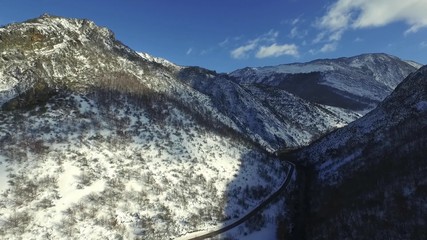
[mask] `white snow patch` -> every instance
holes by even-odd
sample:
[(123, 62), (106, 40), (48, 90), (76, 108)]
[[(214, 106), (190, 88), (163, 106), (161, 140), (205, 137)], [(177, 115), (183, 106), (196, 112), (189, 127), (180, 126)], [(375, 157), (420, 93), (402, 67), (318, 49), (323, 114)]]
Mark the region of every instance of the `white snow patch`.
[(157, 57), (155, 57), (143, 52), (138, 52), (136, 53), (144, 59), (148, 61), (160, 64), (166, 66), (175, 68), (179, 69), (182, 68), (173, 63), (165, 59)]
[(79, 168), (73, 165), (69, 162), (65, 162), (63, 166), (64, 172), (59, 176), (58, 181), (59, 192), (62, 197), (56, 202), (57, 210), (64, 210), (72, 204), (77, 202), (83, 197), (90, 193), (95, 192), (95, 193), (100, 192), (104, 190), (105, 184), (104, 180), (98, 180), (93, 183), (89, 186), (82, 189), (77, 188), (78, 183), (76, 178), (81, 172)]
[(0, 193), (4, 191), (8, 188), (8, 180), (6, 168), (5, 159), (4, 157), (0, 155)]
[(142, 185), (138, 182), (134, 180), (132, 180), (128, 182), (125, 187), (126, 191), (142, 191), (143, 189)]

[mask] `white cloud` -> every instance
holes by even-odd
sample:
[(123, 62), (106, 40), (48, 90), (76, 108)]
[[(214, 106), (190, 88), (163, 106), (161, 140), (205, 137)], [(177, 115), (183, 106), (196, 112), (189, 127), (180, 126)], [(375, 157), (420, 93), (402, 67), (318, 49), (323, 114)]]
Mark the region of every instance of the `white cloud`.
[(278, 57), (284, 55), (297, 56), (299, 55), (298, 51), (298, 47), (294, 44), (288, 44), (278, 45), (275, 43), (269, 46), (261, 46), (256, 54), (256, 57), (259, 58), (274, 57)]
[(305, 18), (304, 20), (303, 15), (300, 15), (299, 17), (291, 19), (286, 19), (281, 21), (280, 23), (286, 25), (294, 26), (301, 23), (305, 22)]
[(406, 23), (409, 27), (405, 33), (412, 33), (418, 31), (420, 28), (427, 27), (427, 14), (425, 14), (427, 7), (427, 0), (339, 0), (329, 7), (328, 12), (318, 22), (318, 26), (331, 32), (343, 31), (349, 28), (358, 29), (372, 27), (380, 27), (395, 22), (402, 21)]
[(315, 44), (319, 43), (320, 42), (325, 38), (326, 32), (321, 32), (319, 33), (318, 33), (316, 37), (312, 42)]
[(295, 19), (291, 21), (291, 25), (295, 25), (299, 23), (301, 20), (301, 18), (299, 17), (297, 18), (295, 18)]
[(231, 40), (227, 37), (226, 39), (219, 43), (217, 44), (221, 47), (223, 47), (227, 45), (230, 41)]
[(362, 42), (365, 40), (362, 38), (358, 37), (354, 39), (354, 42)]
[(426, 27), (427, 27), (427, 21), (426, 21), (422, 23), (418, 23), (413, 25), (408, 29), (405, 31), (405, 35), (412, 33), (416, 33), (419, 29)]
[(301, 30), (296, 26), (294, 26), (291, 30), (288, 36), (292, 39), (297, 38), (301, 39), (306, 37), (308, 35), (308, 31), (306, 30)]
[(338, 30), (330, 34), (328, 40), (334, 42), (332, 41), (337, 41), (341, 40), (342, 36), (344, 32), (344, 30)]
[(331, 43), (327, 43), (323, 44), (321, 48), (319, 49), (310, 49), (309, 52), (310, 54), (315, 55), (316, 55), (320, 53), (325, 53), (332, 52), (336, 51), (338, 43), (336, 42), (329, 42)]
[(215, 48), (213, 47), (211, 47), (207, 49), (203, 49), (200, 53), (200, 55), (204, 55), (209, 54), (213, 51), (214, 51)]
[(334, 43), (330, 43), (324, 44), (322, 48), (321, 47), (320, 52), (324, 53), (331, 52), (335, 51), (337, 47), (337, 43), (335, 41)]
[(193, 49), (191, 48), (190, 48), (186, 51), (186, 55), (188, 55), (192, 53)]
[(339, 0), (339, 1), (330, 7), (326, 15), (321, 18), (318, 23), (318, 25), (322, 28), (329, 29), (330, 31), (334, 31), (343, 29), (347, 28), (351, 17), (350, 11), (347, 6), (343, 6), (343, 5), (351, 3), (351, 1), (345, 0), (343, 1), (346, 2), (342, 4), (343, 0)]
[(427, 48), (427, 41), (424, 41), (419, 44), (420, 48)]
[(298, 30), (298, 28), (297, 27), (293, 27), (290, 32), (289, 36), (291, 37), (289, 38), (294, 38), (298, 36), (299, 35)]
[(249, 57), (249, 53), (254, 50), (262, 43), (272, 43), (276, 42), (277, 36), (278, 38), (279, 33), (278, 31), (270, 30), (270, 31), (266, 33), (261, 35), (256, 38), (249, 41), (244, 45), (240, 46), (236, 48), (230, 52), (231, 57), (235, 59), (243, 59)]
[(255, 43), (249, 43), (249, 44), (241, 46), (231, 51), (231, 57), (235, 59), (240, 59), (247, 58), (248, 56), (248, 52), (256, 48), (257, 44)]
[(258, 43), (261, 42), (275, 42), (279, 34), (279, 32), (278, 31), (270, 30), (270, 31), (264, 34), (253, 40), (251, 41), (254, 42)]
[[(352, 29), (358, 29), (380, 27), (396, 22), (402, 22), (407, 23), (408, 27), (404, 34), (416, 33), (419, 29), (427, 27), (427, 14), (424, 13), (427, 8), (427, 0), (335, 0), (334, 4), (330, 5), (325, 15), (316, 21), (316, 26), (321, 30), (312, 42), (314, 44), (323, 43), (323, 46), (318, 50), (311, 50), (311, 54), (331, 52), (335, 51), (338, 43), (341, 39), (345, 31)], [(356, 42), (361, 40), (357, 38)]]

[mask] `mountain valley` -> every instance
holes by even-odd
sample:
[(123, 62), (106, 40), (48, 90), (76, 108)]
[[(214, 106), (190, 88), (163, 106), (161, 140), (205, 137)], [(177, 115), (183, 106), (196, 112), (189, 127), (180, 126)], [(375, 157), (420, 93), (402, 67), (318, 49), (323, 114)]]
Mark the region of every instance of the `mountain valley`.
[[(244, 239), (260, 229), (277, 228), (278, 239), (336, 239), (355, 238), (422, 239), (427, 233), (421, 229), (425, 224), (425, 168), (427, 92), (426, 67), (382, 53), (267, 67), (241, 69), (227, 74), (193, 66), (180, 66), (163, 59), (136, 52), (117, 40), (111, 31), (88, 20), (44, 15), (21, 23), (8, 24), (0, 29), (0, 237), (7, 239), (172, 239), (194, 232), (228, 225), (254, 209), (279, 188), (285, 180), (291, 179), (289, 191), (262, 212), (231, 232), (218, 236), (219, 239)], [(287, 177), (292, 164), (296, 165), (296, 173)], [(329, 226), (341, 223), (336, 229)]]

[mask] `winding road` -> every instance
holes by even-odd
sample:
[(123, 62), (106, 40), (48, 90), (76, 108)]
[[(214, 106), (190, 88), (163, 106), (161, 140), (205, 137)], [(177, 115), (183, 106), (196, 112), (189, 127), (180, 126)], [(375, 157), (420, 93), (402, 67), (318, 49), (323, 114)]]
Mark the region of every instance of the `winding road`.
[(222, 227), (216, 230), (211, 231), (206, 233), (205, 231), (201, 232), (195, 232), (187, 234), (176, 239), (177, 240), (200, 240), (213, 237), (232, 229), (243, 223), (252, 217), (260, 212), (273, 201), (286, 189), (289, 184), (293, 174), (295, 167), (293, 163), (286, 161), (290, 166), (285, 180), (281, 186), (277, 191), (273, 193), (259, 205), (247, 214), (241, 218), (230, 224)]

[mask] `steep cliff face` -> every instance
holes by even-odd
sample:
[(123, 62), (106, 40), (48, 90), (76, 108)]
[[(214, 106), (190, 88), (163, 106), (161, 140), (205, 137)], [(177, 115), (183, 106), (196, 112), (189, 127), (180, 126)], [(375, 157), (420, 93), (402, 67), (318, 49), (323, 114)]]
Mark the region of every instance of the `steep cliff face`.
[(304, 221), (300, 230), (306, 232), (305, 239), (423, 239), (427, 238), (426, 223), (427, 206), (423, 203), (427, 202), (427, 160), (425, 150), (427, 146), (427, 67), (424, 67), (409, 76), (374, 110), (362, 118), (336, 131), (317, 141), (310, 146), (294, 154), (297, 163), (306, 167), (299, 173), (310, 180), (299, 186), (306, 202), (306, 212), (295, 213), (295, 217), (303, 215)]

